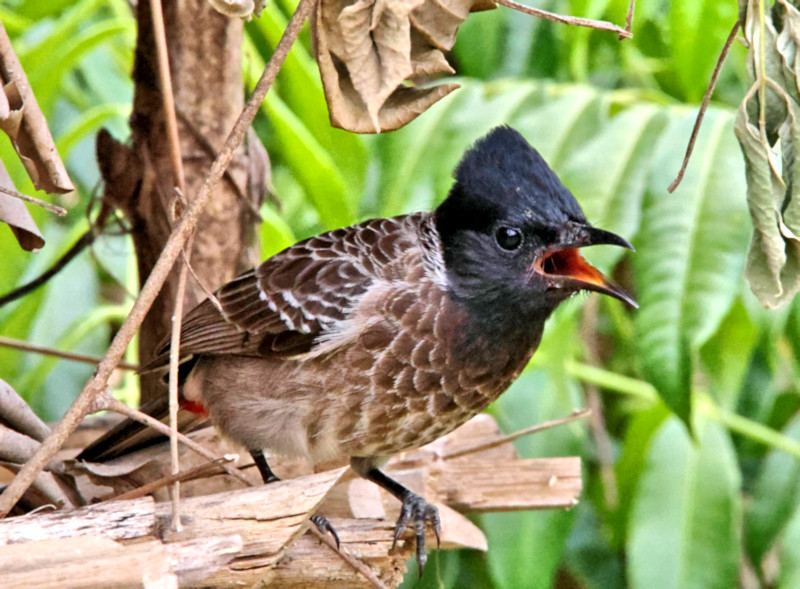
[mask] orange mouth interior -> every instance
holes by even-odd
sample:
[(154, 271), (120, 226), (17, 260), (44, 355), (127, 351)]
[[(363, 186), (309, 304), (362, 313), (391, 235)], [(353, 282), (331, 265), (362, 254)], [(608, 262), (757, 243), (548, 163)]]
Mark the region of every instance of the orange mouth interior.
[(560, 276), (573, 278), (582, 282), (598, 286), (604, 286), (607, 282), (602, 273), (587, 262), (578, 250), (574, 248), (565, 248), (565, 249), (550, 251), (534, 262), (534, 267), (539, 273), (550, 276)]

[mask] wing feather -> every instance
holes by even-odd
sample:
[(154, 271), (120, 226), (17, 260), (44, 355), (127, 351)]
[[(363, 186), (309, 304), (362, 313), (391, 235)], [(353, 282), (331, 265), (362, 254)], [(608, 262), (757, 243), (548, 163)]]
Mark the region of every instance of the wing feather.
[[(259, 267), (241, 275), (219, 289), (215, 294), (222, 308), (222, 313), (208, 299), (196, 307), (184, 318), (181, 336), (181, 356), (186, 357), (199, 354), (288, 355), (308, 352), (320, 335), (337, 331), (348, 318), (366, 292), (377, 283), (397, 279), (401, 270), (392, 267), (402, 252), (415, 245), (417, 238), (416, 227), (422, 222), (426, 212), (389, 219), (374, 219), (347, 228), (330, 231), (298, 243), (267, 260)], [(168, 362), (169, 344), (168, 338), (160, 347), (158, 354), (148, 368), (160, 367)]]

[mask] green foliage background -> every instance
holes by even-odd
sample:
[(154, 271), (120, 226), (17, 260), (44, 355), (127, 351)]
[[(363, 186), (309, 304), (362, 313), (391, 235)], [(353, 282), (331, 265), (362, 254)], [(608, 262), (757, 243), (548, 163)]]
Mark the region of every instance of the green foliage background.
[[(517, 442), (524, 457), (578, 455), (584, 459), (585, 492), (574, 510), (489, 515), (476, 518), (489, 537), (490, 552), (437, 552), (420, 582), (411, 566), (407, 586), (548, 587), (561, 584), (591, 588), (728, 588), (747, 578), (754, 586), (800, 587), (800, 380), (800, 302), (776, 312), (763, 311), (741, 278), (751, 229), (746, 205), (743, 161), (733, 133), (735, 109), (748, 86), (743, 48), (734, 46), (681, 187), (672, 195), (666, 189), (678, 171), (699, 103), (723, 43), (735, 21), (738, 7), (732, 0), (655, 0), (637, 4), (633, 41), (619, 42), (613, 34), (557, 25), (501, 9), (470, 16), (451, 56), (463, 87), (403, 130), (378, 137), (359, 137), (329, 128), (319, 77), (307, 43), (293, 50), (255, 125), (272, 158), (274, 190), (282, 206), (264, 205), (261, 247), (264, 258), (305, 236), (372, 216), (430, 208), (446, 195), (453, 166), (468, 145), (496, 124), (513, 124), (536, 146), (578, 198), (591, 222), (632, 239), (638, 251), (630, 255), (607, 248), (587, 253), (595, 264), (631, 285), (642, 307), (637, 313), (596, 295), (572, 300), (557, 312), (529, 369), (490, 410), (508, 432), (587, 405), (586, 394), (597, 394), (605, 408), (600, 429), (579, 422)], [(130, 79), (135, 26), (124, 0), (15, 0), (0, 5), (0, 19), (10, 33), (79, 191), (64, 220), (32, 209), (48, 244), (38, 255), (21, 252), (7, 229), (0, 228), (0, 294), (40, 273), (87, 229), (86, 211), (99, 180), (93, 153), (94, 134), (103, 125), (124, 140), (132, 93)], [(129, 241), (122, 235), (107, 235), (43, 289), (0, 311), (0, 334), (65, 349), (101, 355), (115, 326), (125, 314), (137, 284)], [(47, 419), (57, 419), (88, 379), (91, 368), (0, 349), (0, 374)], [(278, 0), (246, 26), (245, 84), (251, 88), (292, 11), (294, 0)], [(550, 11), (623, 22), (628, 0), (555, 0), (530, 3)], [(21, 191), (34, 192), (6, 141), (0, 153)], [(135, 381), (126, 378), (116, 384), (122, 396), (135, 397)], [(598, 451), (598, 438), (610, 445), (611, 456)]]

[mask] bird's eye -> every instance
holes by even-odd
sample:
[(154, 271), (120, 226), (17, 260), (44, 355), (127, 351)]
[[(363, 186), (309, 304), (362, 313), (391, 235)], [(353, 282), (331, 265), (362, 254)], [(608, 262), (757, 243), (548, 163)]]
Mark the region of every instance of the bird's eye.
[(498, 244), (503, 250), (512, 251), (517, 249), (521, 246), (523, 239), (522, 233), (519, 229), (508, 227), (499, 227), (496, 232), (495, 236)]

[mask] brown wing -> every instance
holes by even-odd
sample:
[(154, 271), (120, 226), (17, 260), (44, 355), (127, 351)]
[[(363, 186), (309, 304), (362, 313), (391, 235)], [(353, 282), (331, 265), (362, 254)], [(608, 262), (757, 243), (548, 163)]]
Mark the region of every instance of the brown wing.
[[(184, 318), (181, 336), (181, 356), (202, 354), (291, 355), (308, 352), (318, 336), (335, 329), (345, 321), (369, 288), (377, 282), (401, 278), (394, 275), (400, 271), (392, 262), (416, 241), (416, 228), (423, 218), (424, 212), (390, 219), (375, 219), (319, 235), (298, 243), (267, 260), (261, 266), (238, 277), (218, 290), (215, 294), (221, 305), (221, 313), (208, 299), (196, 307)], [(149, 368), (161, 366), (168, 361), (169, 343), (167, 339)]]

